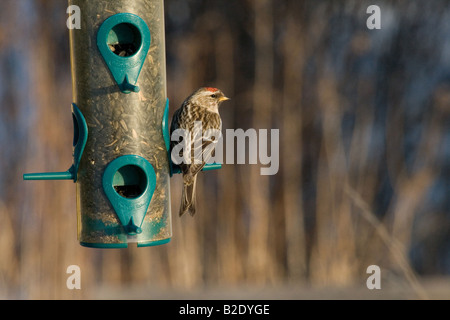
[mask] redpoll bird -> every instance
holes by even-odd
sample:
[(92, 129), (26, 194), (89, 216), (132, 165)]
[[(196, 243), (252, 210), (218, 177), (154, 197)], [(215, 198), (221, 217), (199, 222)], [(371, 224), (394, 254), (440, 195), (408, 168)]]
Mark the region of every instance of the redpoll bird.
[[(177, 156), (182, 157), (187, 161), (183, 161), (179, 164), (183, 177), (182, 199), (179, 214), (181, 216), (188, 212), (192, 217), (196, 211), (196, 183), (197, 175), (203, 168), (212, 155), (214, 148), (218, 141), (217, 137), (212, 138), (208, 133), (215, 130), (220, 133), (222, 122), (219, 113), (219, 106), (223, 101), (230, 100), (219, 89), (207, 87), (204, 87), (199, 89), (192, 94), (183, 102), (181, 106), (174, 114), (171, 125), (171, 134), (178, 129), (182, 129), (189, 134), (190, 138), (190, 148), (181, 149)], [(172, 141), (171, 148), (172, 149), (183, 141), (175, 142)], [(187, 150), (191, 155), (183, 155), (182, 152)], [(174, 155), (171, 152), (173, 160)]]

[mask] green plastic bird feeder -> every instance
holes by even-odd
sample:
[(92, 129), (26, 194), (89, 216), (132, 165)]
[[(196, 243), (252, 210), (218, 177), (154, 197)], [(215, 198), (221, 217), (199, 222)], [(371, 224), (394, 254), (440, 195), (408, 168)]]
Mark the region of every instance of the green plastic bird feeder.
[[(78, 238), (82, 246), (96, 248), (125, 248), (130, 243), (137, 243), (138, 247), (152, 246), (168, 243), (172, 235), (169, 179), (173, 173), (179, 173), (179, 168), (172, 165), (169, 155), (170, 144), (169, 129), (169, 102), (166, 92), (164, 17), (163, 0), (69, 0), (69, 6), (79, 6), (81, 15), (81, 29), (70, 29), (70, 44), (74, 101), (72, 108), (74, 128), (73, 163), (67, 171), (60, 172), (25, 174), (24, 180), (73, 180), (76, 184)], [(209, 165), (204, 170), (218, 169), (221, 165)]]
[(67, 172), (54, 173), (24, 174), (24, 180), (56, 180), (69, 179), (76, 182), (78, 237), (82, 246), (97, 248), (123, 248), (134, 242), (140, 247), (158, 245), (169, 242), (172, 236), (169, 180), (170, 176), (170, 161), (168, 157), (165, 128), (168, 105), (166, 90), (164, 21), (163, 0), (70, 0), (69, 5), (79, 6), (81, 15), (81, 29), (70, 30), (70, 40), (74, 103), (72, 108), (74, 121), (74, 163)]

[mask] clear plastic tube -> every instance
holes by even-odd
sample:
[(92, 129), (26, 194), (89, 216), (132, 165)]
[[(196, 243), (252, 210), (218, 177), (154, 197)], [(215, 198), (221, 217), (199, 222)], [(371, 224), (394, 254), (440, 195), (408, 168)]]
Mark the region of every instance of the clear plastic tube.
[[(168, 242), (172, 236), (171, 221), (169, 175), (169, 163), (162, 130), (162, 122), (167, 99), (166, 88), (164, 23), (164, 11), (163, 0), (89, 0), (70, 0), (68, 5), (76, 5), (80, 7), (82, 25), (80, 29), (70, 30), (70, 35), (74, 101), (85, 117), (88, 128), (88, 138), (78, 171), (77, 196), (78, 238), (82, 245), (107, 248), (126, 247), (128, 242), (137, 242), (139, 246), (154, 245)], [(133, 13), (142, 18), (148, 25), (151, 35), (151, 46), (138, 80), (139, 91), (126, 94), (120, 90), (97, 47), (97, 32), (103, 22), (116, 13)], [(107, 165), (122, 155), (137, 155), (146, 159), (154, 168), (156, 175), (156, 188), (141, 227), (142, 233), (130, 237), (120, 222), (102, 187), (102, 178)]]

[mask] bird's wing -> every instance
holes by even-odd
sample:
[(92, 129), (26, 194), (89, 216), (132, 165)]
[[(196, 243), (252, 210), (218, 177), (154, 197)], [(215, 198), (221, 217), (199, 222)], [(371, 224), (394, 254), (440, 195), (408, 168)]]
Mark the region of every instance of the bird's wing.
[(193, 130), (191, 138), (191, 164), (188, 169), (189, 174), (194, 175), (201, 171), (205, 165), (211, 158), (215, 148), (219, 141), (221, 135), (220, 131), (213, 131), (213, 132), (206, 130), (206, 132), (201, 130)]

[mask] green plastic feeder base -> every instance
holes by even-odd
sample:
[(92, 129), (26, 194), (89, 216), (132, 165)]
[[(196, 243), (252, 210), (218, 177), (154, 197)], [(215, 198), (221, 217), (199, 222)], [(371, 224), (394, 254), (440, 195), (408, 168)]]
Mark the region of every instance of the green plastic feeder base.
[(150, 247), (162, 245), (169, 243), (171, 240), (171, 238), (166, 239), (157, 241), (144, 242), (140, 243), (138, 241), (137, 246), (140, 247)]
[[(114, 243), (110, 244), (102, 243), (96, 243), (80, 242), (80, 245), (84, 247), (102, 249), (119, 249), (128, 248), (128, 243)], [(162, 245), (169, 243), (172, 239), (170, 238), (162, 240), (145, 242), (137, 242), (137, 247), (150, 247)]]
[(129, 244), (125, 243), (106, 244), (104, 243), (94, 243), (80, 242), (80, 245), (84, 247), (92, 248), (105, 249), (118, 249), (127, 248)]

